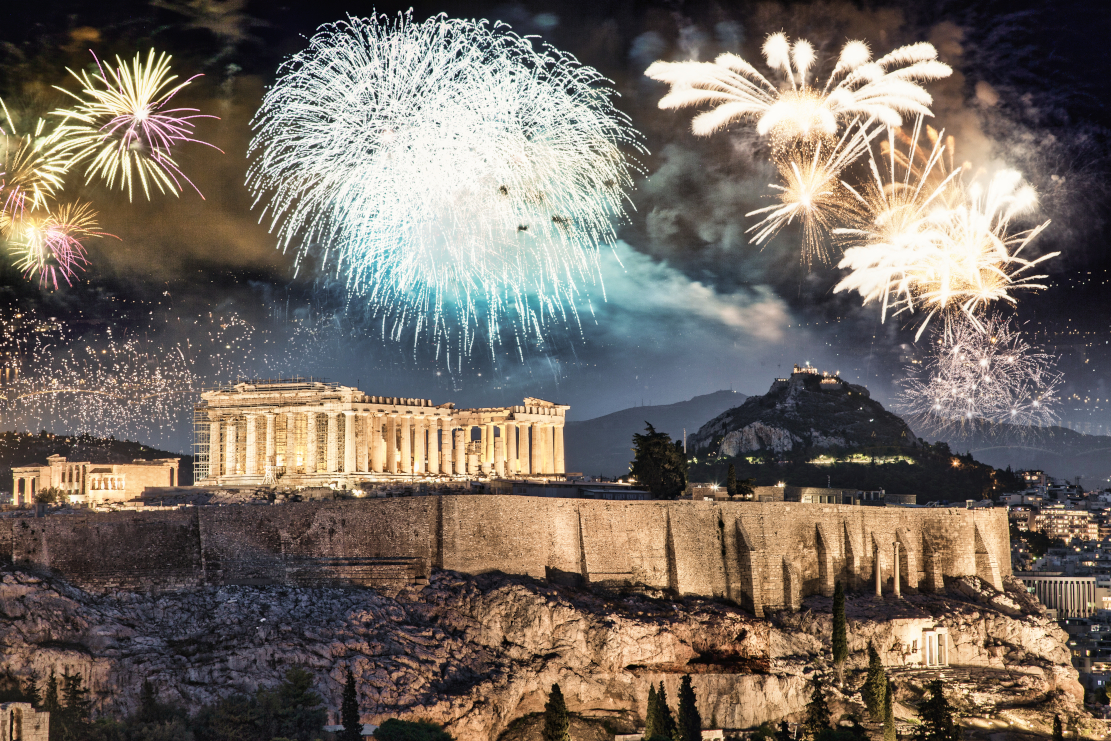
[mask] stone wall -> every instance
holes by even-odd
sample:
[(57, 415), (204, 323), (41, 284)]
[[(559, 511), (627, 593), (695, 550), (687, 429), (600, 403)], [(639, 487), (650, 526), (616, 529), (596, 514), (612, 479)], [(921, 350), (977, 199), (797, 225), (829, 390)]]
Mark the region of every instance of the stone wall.
[(499, 572), (612, 587), (629, 587), (732, 599), (760, 615), (765, 609), (796, 608), (804, 595), (832, 594), (836, 579), (862, 591), (874, 589), (877, 564), (883, 591), (892, 591), (896, 541), (903, 590), (935, 591), (944, 587), (944, 577), (976, 575), (1000, 589), (1010, 567), (1006, 510), (949, 508), (921, 509), (787, 503), (683, 501), (669, 502), (608, 501), (500, 496), (430, 496), (369, 501), (188, 508), (169, 512), (88, 514), (0, 520), (0, 558), (51, 568), (86, 587), (170, 588), (203, 584), (336, 583), (384, 585), (425, 580), (433, 567), (473, 574)]

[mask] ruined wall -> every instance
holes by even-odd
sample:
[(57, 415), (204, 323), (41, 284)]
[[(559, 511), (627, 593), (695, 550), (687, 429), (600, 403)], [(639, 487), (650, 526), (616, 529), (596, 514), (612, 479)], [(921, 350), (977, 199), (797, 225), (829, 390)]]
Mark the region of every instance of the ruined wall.
[(198, 507), (167, 512), (108, 513), (0, 521), (0, 556), (52, 568), (86, 587), (172, 587), (208, 584), (320, 583), (399, 584), (426, 579), (432, 567), (469, 573), (502, 572), (576, 583), (639, 587), (732, 599), (761, 615), (765, 609), (795, 608), (806, 594), (832, 594), (837, 579), (854, 589), (872, 590), (878, 567), (884, 592), (892, 590), (896, 541), (903, 590), (940, 590), (945, 577), (977, 575), (1000, 589), (1010, 567), (1006, 511), (1001, 509), (914, 509), (790, 503), (605, 501), (507, 496), (430, 496), (355, 502), (329, 502), (258, 506)]

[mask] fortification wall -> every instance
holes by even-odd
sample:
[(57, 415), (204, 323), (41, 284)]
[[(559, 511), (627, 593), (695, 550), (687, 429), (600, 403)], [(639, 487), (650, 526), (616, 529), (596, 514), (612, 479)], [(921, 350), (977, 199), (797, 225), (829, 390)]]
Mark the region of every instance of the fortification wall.
[(838, 579), (855, 589), (872, 590), (878, 568), (883, 591), (892, 591), (897, 542), (902, 589), (930, 591), (943, 588), (945, 577), (977, 575), (999, 588), (1010, 571), (1008, 524), (1005, 509), (915, 509), (767, 502), (662, 502), (583, 500), (511, 496), (429, 496), (368, 501), (303, 503), (274, 506), (199, 507), (168, 512), (75, 515), (0, 521), (0, 556), (53, 569), (85, 587), (170, 588), (205, 584), (312, 583), (400, 584), (426, 578), (431, 567), (474, 573), (499, 571), (559, 581), (635, 587), (733, 599), (760, 615), (766, 609), (795, 608), (806, 594), (831, 594)]

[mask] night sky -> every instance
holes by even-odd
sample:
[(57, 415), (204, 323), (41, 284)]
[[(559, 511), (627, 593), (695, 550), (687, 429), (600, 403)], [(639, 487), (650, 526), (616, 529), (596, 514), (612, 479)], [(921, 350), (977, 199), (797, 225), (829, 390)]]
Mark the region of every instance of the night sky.
[[(930, 85), (937, 126), (958, 137), (957, 156), (983, 169), (1007, 165), (1021, 171), (1040, 193), (1040, 211), (1027, 225), (1053, 219), (1032, 249), (1063, 254), (1047, 263), (1049, 290), (1021, 295), (1013, 312), (1032, 340), (1059, 357), (1066, 384), (1061, 418), (1080, 432), (1111, 434), (1111, 258), (1107, 250), (1111, 77), (1111, 16), (1097, 3), (695, 3), (673, 2), (422, 3), (412, 6), (416, 21), (437, 14), (504, 21), (520, 34), (534, 34), (610, 77), (621, 96), (616, 102), (646, 138), (630, 221), (619, 229), (620, 242), (602, 255), (607, 300), (592, 292), (593, 314), (520, 359), (506, 347), (477, 347), (461, 367), (447, 364), (426, 347), (390, 341), (349, 302), (325, 266), (307, 264), (294, 274), (293, 257), (277, 250), (244, 186), (251, 118), (282, 60), (303, 48), (318, 25), (352, 14), (397, 13), (409, 4), (226, 2), (214, 0), (154, 0), (150, 2), (5, 3), (0, 13), (0, 97), (22, 115), (45, 113), (64, 101), (51, 86), (66, 83), (66, 68), (85, 69), (93, 51), (102, 58), (155, 48), (173, 54), (176, 73), (205, 75), (187, 89), (186, 102), (220, 119), (199, 122), (198, 135), (224, 152), (196, 145), (180, 150), (180, 164), (203, 192), (129, 200), (96, 184), (73, 189), (98, 204), (103, 229), (120, 238), (90, 241), (90, 266), (79, 285), (44, 292), (0, 256), (0, 317), (53, 318), (57, 346), (98, 346), (132, 336), (157, 353), (186, 346), (193, 369), (208, 382), (232, 380), (224, 373), (297, 374), (353, 384), (372, 394), (425, 397), (468, 405), (511, 404), (529, 394), (570, 404), (576, 420), (643, 403), (665, 404), (724, 388), (763, 394), (775, 376), (804, 360), (868, 386), (881, 401), (889, 401), (905, 361), (919, 353), (911, 323), (880, 319), (876, 305), (861, 307), (857, 295), (831, 293), (840, 273), (833, 265), (801, 265), (797, 232), (785, 231), (763, 250), (748, 243), (746, 213), (767, 204), (772, 167), (754, 151), (752, 135), (741, 125), (707, 139), (689, 134), (690, 111), (660, 111), (655, 104), (668, 88), (642, 75), (653, 60), (709, 60), (728, 50), (755, 61), (764, 36), (782, 30), (835, 50), (848, 38), (865, 38), (878, 54), (908, 42), (932, 41), (955, 75)], [(189, 441), (189, 418), (186, 412), (148, 441), (185, 451)], [(9, 405), (0, 427), (25, 429), (35, 423)], [(248, 328), (226, 342), (230, 316)], [(69, 432), (64, 415), (50, 426)]]

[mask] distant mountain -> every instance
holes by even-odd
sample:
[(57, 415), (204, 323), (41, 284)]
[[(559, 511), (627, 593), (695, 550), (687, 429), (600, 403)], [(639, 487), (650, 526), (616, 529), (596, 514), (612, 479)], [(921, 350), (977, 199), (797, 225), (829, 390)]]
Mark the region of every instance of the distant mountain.
[(192, 485), (193, 475), (193, 456), (154, 449), (136, 442), (92, 437), (87, 435), (73, 436), (56, 435), (45, 432), (40, 433), (0, 432), (0, 491), (12, 492), (12, 468), (33, 465), (46, 465), (48, 456), (61, 455), (72, 461), (88, 461), (94, 463), (129, 463), (135, 460), (148, 460), (177, 457), (181, 458), (179, 466), (180, 486)]
[(882, 446), (912, 447), (918, 445), (918, 440), (907, 424), (871, 398), (866, 387), (847, 383), (838, 377), (821, 375), (809, 369), (797, 369), (788, 379), (776, 379), (766, 395), (749, 397), (744, 403), (721, 414), (702, 426), (689, 442), (689, 452), (729, 457), (766, 451), (778, 454), (799, 450), (849, 450)]
[(632, 434), (644, 431), (646, 422), (650, 423), (658, 430), (666, 432), (675, 440), (682, 440), (684, 427), (690, 435), (708, 420), (741, 403), (749, 397), (738, 392), (722, 390), (673, 404), (635, 407), (585, 421), (567, 422), (565, 432), (566, 469), (591, 475), (617, 476), (626, 474), (632, 457)]
[(1040, 428), (1004, 424), (976, 423), (955, 431), (924, 435), (925, 439), (946, 441), (952, 450), (959, 452), (971, 452), (976, 459), (998, 468), (1039, 469), (1059, 478), (1085, 477), (1085, 486), (1105, 485), (1111, 474), (1111, 437), (1087, 435), (1057, 426)]

